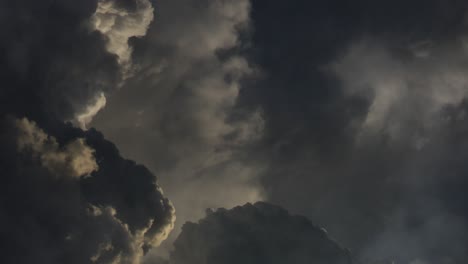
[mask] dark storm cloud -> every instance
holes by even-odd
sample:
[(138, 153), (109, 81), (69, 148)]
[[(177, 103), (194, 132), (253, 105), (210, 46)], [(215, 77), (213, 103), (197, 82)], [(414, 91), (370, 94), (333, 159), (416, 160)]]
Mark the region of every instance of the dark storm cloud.
[[(99, 132), (92, 130), (86, 132), (69, 127), (61, 131), (61, 138), (50, 137), (34, 123), (25, 119), (15, 122), (9, 119), (2, 123), (2, 149), (1, 160), (2, 171), (1, 209), (2, 217), (0, 222), (2, 227), (1, 245), (4, 250), (0, 258), (3, 263), (138, 263), (144, 251), (163, 240), (173, 225), (174, 211), (169, 201), (162, 195), (153, 175), (144, 167), (131, 161), (122, 159), (114, 145), (104, 139)], [(93, 156), (84, 156), (81, 151), (75, 150), (84, 148), (92, 150)], [(67, 147), (79, 141), (80, 147)], [(84, 162), (94, 164), (90, 167), (84, 166)], [(66, 147), (57, 149), (58, 144)], [(78, 161), (80, 166), (72, 166)], [(29, 136), (35, 139), (28, 142)]]
[[(148, 1), (78, 1), (59, 0), (55, 1), (1, 1), (0, 6), (0, 26), (3, 37), (0, 41), (0, 70), (1, 74), (0, 103), (1, 134), (0, 139), (0, 165), (2, 183), (0, 189), (0, 243), (2, 248), (0, 263), (139, 263), (144, 253), (164, 240), (173, 227), (175, 218), (173, 205), (163, 195), (154, 175), (146, 168), (130, 160), (123, 159), (115, 146), (94, 129), (84, 131), (64, 122), (71, 121), (83, 127), (105, 103), (105, 94), (120, 86), (131, 66), (129, 61), (123, 61), (125, 53), (131, 52), (126, 42), (130, 37), (143, 35), (152, 16), (153, 9)], [(118, 21), (118, 27), (109, 21)], [(105, 26), (95, 23), (105, 21)]]
[(418, 259), (427, 263), (461, 263), (466, 257), (466, 221), (468, 213), (459, 201), (466, 200), (466, 166), (462, 165), (466, 132), (461, 126), (465, 119), (464, 99), (466, 95), (466, 26), (467, 4), (463, 1), (298, 1), (286, 4), (282, 1), (253, 1), (252, 24), (254, 30), (250, 47), (245, 50), (247, 56), (264, 71), (264, 79), (241, 90), (239, 105), (242, 109), (261, 106), (265, 122), (263, 147), (254, 149), (252, 156), (268, 157), (270, 166), (262, 178), (269, 199), (299, 213), (308, 215), (314, 222), (324, 225), (337, 240), (368, 257), (394, 259), (406, 263)]
[[(467, 43), (465, 34), (467, 7), (466, 1), (365, 1), (191, 1), (185, 0), (159, 1), (154, 11), (148, 1), (104, 1), (56, 1), (46, 4), (28, 1), (1, 4), (1, 27), (6, 37), (0, 42), (2, 66), (1, 112), (21, 119), (4, 124), (20, 134), (6, 134), (2, 159), (12, 192), (4, 191), (5, 226), (12, 226), (4, 237), (11, 242), (5, 260), (29, 262), (34, 258), (49, 262), (133, 262), (152, 245), (157, 244), (172, 226), (173, 210), (146, 169), (120, 157), (115, 147), (93, 129), (84, 132), (56, 121), (72, 120), (84, 127), (108, 99), (108, 107), (93, 122), (122, 147), (124, 154), (137, 159), (164, 175), (164, 182), (180, 209), (182, 220), (201, 218), (201, 208), (233, 205), (265, 198), (306, 216), (328, 229), (330, 233), (362, 259), (393, 259), (402, 263), (461, 263), (468, 257), (466, 193), (466, 93)], [(252, 222), (240, 229), (262, 232), (276, 216), (262, 217), (263, 204), (212, 213), (198, 225), (189, 224), (177, 242), (172, 261), (185, 262), (180, 252), (188, 240), (210, 238), (208, 220), (220, 223), (226, 244), (214, 240), (213, 249), (202, 243), (194, 244), (207, 254), (220, 246), (227, 255), (236, 235), (223, 227), (243, 218), (244, 212)], [(274, 222), (278, 230), (285, 225), (293, 239), (314, 239), (316, 233), (303, 237), (289, 223), (289, 217), (280, 209), (284, 222)], [(247, 260), (257, 257), (280, 259), (296, 255), (270, 251), (261, 256), (241, 247)], [(269, 251), (266, 239), (254, 245)], [(24, 237), (28, 237), (40, 247), (31, 247)], [(122, 88), (113, 94), (108, 92), (117, 87)], [(323, 237), (323, 246), (331, 243)]]
[(266, 203), (258, 203), (235, 207), (231, 210), (221, 209), (207, 212), (207, 216), (196, 223), (189, 222), (184, 225), (181, 233), (174, 244), (175, 248), (168, 263), (179, 264), (191, 263), (196, 264), (229, 263), (301, 263), (334, 264), (351, 264), (350, 254), (330, 239), (324, 230), (314, 225), (307, 219), (301, 216), (292, 216), (285, 209)]
[(97, 5), (96, 1), (17, 1), (13, 2), (1, 1), (1, 29), (3, 36), (1, 42), (1, 68), (2, 80), (1, 101), (2, 113), (8, 112), (33, 116), (39, 119), (43, 119), (47, 116), (62, 120), (70, 120), (74, 118), (74, 114), (82, 111), (86, 104), (100, 92), (107, 91), (115, 86), (120, 74), (115, 56), (105, 51), (105, 40), (102, 35), (94, 31), (88, 20), (92, 16)]

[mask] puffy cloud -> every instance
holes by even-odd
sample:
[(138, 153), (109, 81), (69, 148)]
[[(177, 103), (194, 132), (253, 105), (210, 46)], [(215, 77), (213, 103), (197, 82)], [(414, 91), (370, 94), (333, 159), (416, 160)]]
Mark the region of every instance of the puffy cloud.
[[(463, 108), (464, 81), (463, 33), (463, 20), (467, 13), (465, 1), (385, 1), (377, 3), (366, 1), (299, 1), (285, 5), (283, 1), (158, 1), (156, 18), (150, 25), (146, 37), (131, 40), (133, 64), (141, 73), (130, 78), (93, 122), (121, 147), (125, 155), (144, 163), (162, 175), (162, 182), (178, 209), (179, 223), (200, 218), (202, 207), (229, 207), (263, 198), (282, 205), (294, 212), (308, 215), (340, 241), (365, 257), (394, 259), (403, 264), (418, 258), (426, 260), (463, 259), (463, 251), (445, 245), (467, 243), (459, 234), (466, 234), (458, 216), (464, 219), (463, 206), (458, 204), (455, 197), (464, 197), (461, 190), (448, 195), (438, 185), (465, 186), (463, 165), (449, 158), (456, 154), (463, 158), (463, 147), (457, 148), (450, 140), (454, 134), (463, 139)], [(439, 242), (440, 231), (431, 233), (431, 228), (442, 230), (443, 223), (451, 227)], [(430, 205), (418, 214), (416, 209), (425, 202)], [(456, 85), (447, 89), (438, 89), (449, 82)], [(458, 176), (443, 179), (448, 172)]]
[[(78, 3), (67, 0), (39, 3), (35, 1), (23, 1), (13, 4), (2, 3), (2, 28), (5, 36), (0, 43), (3, 64), (1, 69), (4, 87), (1, 92), (2, 98), (2, 112), (21, 113), (41, 120), (50, 117), (62, 120), (74, 120), (81, 125), (90, 121), (95, 113), (102, 107), (104, 95), (116, 89), (129, 74), (131, 48), (127, 43), (129, 38), (143, 36), (153, 17), (153, 8), (150, 2), (145, 0), (109, 1), (85, 0)], [(27, 94), (27, 99), (23, 98)]]
[[(0, 118), (0, 167), (3, 176), (0, 191), (0, 225), (6, 227), (0, 239), (5, 253), (0, 258), (1, 263), (138, 263), (149, 249), (161, 243), (175, 226), (175, 211), (150, 170), (122, 157), (117, 148), (93, 128), (85, 131), (62, 122), (70, 119), (83, 129), (96, 124), (123, 149), (123, 154), (144, 163), (159, 174), (168, 194), (173, 197), (182, 221), (201, 218), (202, 207), (227, 207), (264, 198), (311, 217), (362, 258), (393, 260), (397, 263), (463, 263), (467, 258), (467, 182), (466, 69), (466, 1), (419, 0), (411, 1), (298, 1), (285, 5), (283, 1), (196, 1), (182, 0), (158, 1), (154, 9), (147, 0), (24, 1), (0, 2), (0, 27), (5, 37), (0, 40)], [(187, 224), (176, 243), (170, 262), (185, 263), (205, 256), (207, 261), (264, 260), (298, 262), (317, 258), (317, 249), (333, 249), (326, 258), (341, 260), (347, 255), (318, 228), (265, 203), (212, 212), (197, 224)], [(5, 115), (20, 119), (2, 122)]]
[(300, 216), (292, 216), (285, 210), (279, 207), (265, 203), (258, 203), (235, 207), (231, 210), (219, 209), (215, 211), (209, 210), (206, 217), (202, 219), (197, 223), (185, 223), (182, 232), (174, 243), (175, 247), (168, 263), (179, 264), (193, 263), (198, 264), (225, 263), (296, 263), (351, 264), (351, 258), (350, 253), (342, 248), (329, 238), (325, 230), (313, 225), (307, 218)]
[(126, 1), (134, 7), (129, 9), (129, 8), (118, 1), (100, 0), (92, 19), (95, 29), (96, 29), (107, 37), (107, 43), (106, 47), (109, 52), (118, 56), (119, 63), (124, 67), (124, 71), (128, 71), (130, 66), (130, 61), (132, 49), (129, 45), (128, 42), (131, 37), (140, 37), (145, 35), (148, 27), (153, 19), (153, 8), (151, 2), (147, 0)]
[[(3, 172), (0, 211), (3, 216), (0, 220), (0, 224), (6, 228), (0, 240), (6, 251), (0, 257), (3, 263), (29, 263), (38, 261), (52, 263), (139, 263), (148, 249), (161, 243), (173, 228), (175, 219), (175, 211), (170, 201), (163, 196), (154, 176), (144, 167), (121, 157), (113, 144), (105, 140), (100, 133), (92, 129), (85, 131), (58, 123), (47, 128), (49, 133), (57, 137), (49, 136), (34, 123), (25, 119), (16, 120), (6, 119), (1, 122), (2, 127), (0, 164)], [(100, 164), (99, 169), (95, 170), (96, 163)], [(88, 177), (77, 177), (86, 173)]]
[[(126, 5), (121, 1), (98, 0), (96, 10), (91, 19), (94, 29), (103, 34), (106, 38), (106, 48), (109, 53), (117, 55), (117, 61), (121, 67), (120, 71), (123, 81), (132, 74), (132, 69), (131, 56), (132, 50), (128, 42), (131, 37), (140, 37), (145, 35), (149, 25), (153, 19), (153, 7), (150, 1), (146, 0), (126, 1)], [(106, 104), (106, 98), (104, 92), (99, 92), (92, 99), (88, 101), (87, 106), (75, 115), (74, 121), (84, 130), (94, 117)], [(117, 86), (121, 86), (123, 82), (118, 82)]]
[[(0, 27), (5, 37), (0, 40), (0, 73), (2, 80), (0, 91), (0, 166), (2, 182), (0, 188), (0, 224), (3, 230), (0, 239), (3, 251), (0, 257), (0, 263), (106, 263), (137, 264), (151, 247), (159, 245), (173, 229), (175, 220), (175, 210), (172, 204), (164, 195), (154, 175), (145, 167), (122, 157), (116, 147), (95, 129), (84, 130), (74, 127), (68, 121), (72, 120), (83, 128), (106, 103), (104, 95), (116, 88), (123, 81), (122, 70), (118, 56), (110, 52), (107, 45), (110, 38), (95, 28), (93, 16), (100, 3), (94, 0), (74, 1), (67, 0), (53, 1), (30, 1), (0, 2)], [(137, 20), (141, 13), (134, 15), (138, 1), (125, 1), (117, 0), (114, 7)], [(117, 24), (112, 30), (120, 29)], [(105, 2), (114, 6), (109, 0)]]
[(78, 177), (88, 175), (92, 172), (98, 169), (98, 167), (93, 155), (94, 150), (87, 146), (83, 138), (76, 139), (63, 147), (63, 150), (59, 148), (59, 145), (54, 137), (50, 137), (34, 123), (25, 118), (16, 121), (16, 126), (18, 129), (18, 149), (21, 151), (26, 151), (30, 150), (34, 156), (38, 158), (43, 166), (58, 176), (65, 176)]
[(28, 116), (33, 119), (43, 121), (48, 119), (73, 120), (75, 116), (85, 112), (88, 104), (92, 104), (101, 93), (109, 92), (115, 88), (121, 79), (119, 67), (115, 56), (106, 51), (106, 43), (103, 35), (93, 29), (90, 20), (95, 11), (97, 4), (96, 0), (88, 0), (77, 2), (64, 0), (62, 1), (48, 1), (49, 3), (33, 1), (23, 1), (13, 4), (1, 3), (2, 14), (1, 18), (2, 31), (6, 37), (0, 41), (2, 66), (1, 112)]

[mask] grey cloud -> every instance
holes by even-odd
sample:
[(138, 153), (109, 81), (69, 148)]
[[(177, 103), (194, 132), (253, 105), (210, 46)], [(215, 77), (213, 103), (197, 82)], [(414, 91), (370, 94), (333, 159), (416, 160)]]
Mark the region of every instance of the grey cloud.
[(204, 209), (208, 207), (234, 206), (242, 203), (256, 201), (264, 197), (257, 177), (265, 165), (261, 161), (248, 158), (243, 150), (256, 143), (262, 137), (263, 117), (260, 109), (237, 111), (235, 106), (245, 78), (255, 78), (258, 72), (237, 49), (241, 44), (241, 34), (249, 29), (250, 1), (159, 1), (155, 6), (155, 18), (144, 38), (130, 40), (133, 51), (133, 66), (139, 73), (129, 78), (121, 89), (110, 97), (106, 108), (98, 114), (92, 124), (100, 129), (120, 147), (125, 155), (145, 164), (161, 175), (161, 182), (165, 190), (178, 209), (179, 227), (187, 220), (195, 220), (203, 216)]
[[(431, 263), (458, 263), (466, 258), (467, 251), (463, 249), (467, 244), (466, 211), (454, 210), (450, 204), (457, 203), (455, 199), (463, 199), (458, 192), (457, 198), (447, 197), (445, 189), (453, 189), (452, 183), (466, 187), (466, 168), (457, 162), (455, 156), (461, 155), (452, 141), (455, 134), (461, 144), (466, 136), (461, 124), (465, 121), (467, 87), (468, 83), (465, 77), (468, 69), (466, 46), (463, 40), (465, 33), (461, 33), (456, 37), (435, 41), (418, 49), (424, 49), (424, 57), (414, 45), (401, 46), (397, 49), (387, 44), (380, 43), (378, 37), (374, 38), (373, 43), (365, 40), (352, 44), (347, 53), (335, 63), (333, 67), (347, 94), (367, 98), (370, 106), (362, 123), (358, 126), (354, 145), (369, 144), (371, 138), (385, 137), (388, 144), (385, 148), (403, 149), (406, 154), (412, 153), (393, 165), (400, 168), (389, 175), (397, 183), (399, 202), (392, 201), (393, 209), (385, 213), (385, 222), (377, 233), (375, 240), (370, 241), (363, 254), (371, 258), (386, 257), (395, 259), (403, 263), (408, 263), (413, 259), (421, 259)], [(386, 192), (395, 192), (396, 189), (386, 187)], [(386, 156), (385, 149), (379, 155)], [(453, 243), (457, 246), (445, 246)]]
[[(251, 45), (245, 51), (262, 69), (264, 78), (241, 91), (238, 107), (247, 109), (262, 106), (265, 123), (264, 139), (252, 153), (266, 159), (268, 166), (261, 178), (269, 201), (280, 204), (293, 212), (306, 215), (327, 229), (333, 237), (365, 258), (394, 260), (405, 264), (418, 259), (430, 263), (462, 263), (466, 257), (466, 228), (463, 223), (466, 218), (466, 207), (459, 202), (466, 199), (463, 190), (466, 186), (466, 166), (462, 165), (466, 150), (465, 141), (466, 52), (465, 47), (467, 4), (462, 1), (296, 1), (292, 4), (286, 4), (282, 1), (253, 1), (252, 25), (254, 29)], [(330, 70), (330, 65), (335, 65), (335, 72)]]
[(145, 35), (148, 27), (153, 19), (153, 6), (149, 0), (126, 1), (133, 4), (134, 8), (129, 8), (118, 1), (114, 1), (100, 0), (98, 4), (96, 11), (92, 17), (92, 22), (96, 30), (102, 33), (106, 38), (106, 47), (109, 52), (118, 56), (118, 62), (122, 65), (123, 69), (124, 79), (129, 74), (131, 63), (130, 61), (132, 50), (128, 43), (129, 39), (132, 37), (141, 37)]
[(229, 210), (223, 209), (207, 212), (207, 216), (196, 223), (185, 223), (182, 232), (174, 243), (175, 247), (168, 263), (181, 264), (189, 263), (200, 264), (223, 263), (296, 263), (351, 264), (351, 258), (350, 253), (331, 240), (323, 229), (313, 225), (309, 220), (301, 216), (292, 216), (285, 210), (279, 207), (265, 203), (258, 203), (239, 206)]
[[(351, 248), (360, 258), (387, 259), (406, 264), (414, 261), (460, 263), (466, 259), (466, 209), (464, 191), (466, 187), (465, 144), (466, 137), (464, 87), (465, 56), (464, 43), (467, 8), (466, 1), (324, 1), (296, 1), (289, 3), (274, 1), (251, 1), (250, 20), (244, 1), (234, 3), (203, 1), (161, 1), (156, 9), (162, 12), (151, 25), (147, 37), (131, 41), (134, 61), (142, 74), (128, 79), (128, 89), (122, 89), (95, 123), (122, 146), (126, 155), (152, 165), (152, 169), (161, 171), (170, 194), (175, 194), (176, 205), (181, 205), (181, 219), (198, 218), (201, 207), (214, 207), (261, 198), (283, 205), (294, 212), (304, 214), (327, 228), (332, 236)], [(126, 140), (128, 134), (137, 135), (140, 141)], [(255, 132), (241, 133), (238, 127)], [(233, 61), (234, 67), (226, 68), (227, 63)], [(243, 140), (243, 133), (254, 140)], [(231, 83), (242, 89), (232, 89)], [(175, 13), (180, 19), (174, 22)]]
[(63, 147), (63, 150), (59, 149), (59, 145), (54, 137), (50, 137), (33, 122), (32, 122), (25, 118), (15, 121), (18, 132), (17, 131), (18, 137), (17, 141), (19, 151), (29, 151), (40, 160), (42, 166), (46, 167), (50, 172), (59, 176), (65, 176), (78, 177), (88, 175), (92, 172), (98, 169), (98, 167), (93, 155), (94, 150), (87, 146), (83, 138), (76, 139)]
[[(150, 170), (157, 171), (169, 196), (174, 198), (181, 221), (201, 218), (204, 207), (229, 207), (263, 198), (310, 217), (363, 260), (388, 259), (388, 263), (463, 263), (468, 258), (466, 190), (467, 186), (466, 67), (466, 0), (324, 1), (200, 1), (178, 0), (155, 2), (154, 10), (147, 0), (85, 1), (62, 0), (46, 2), (25, 0), (0, 3), (0, 28), (5, 37), (0, 40), (0, 114), (24, 121), (2, 120), (0, 134), (0, 166), (3, 175), (0, 190), (0, 243), (5, 251), (1, 263), (138, 263), (146, 252), (166, 238), (175, 224), (175, 212), (171, 202), (164, 196), (155, 177), (147, 168), (121, 156), (127, 156), (149, 165)], [(187, 223), (176, 242), (170, 262), (217, 261), (268, 261), (299, 262), (318, 258), (318, 251), (329, 253), (324, 260), (348, 261), (347, 253), (330, 240), (324, 232), (302, 217), (293, 217), (281, 209), (261, 203), (210, 213), (197, 224)], [(88, 125), (97, 112), (101, 111), (91, 123), (101, 129), (124, 150), (121, 155), (114, 144)], [(158, 249), (144, 260), (150, 262), (164, 250)], [(62, 121), (75, 120), (85, 131)], [(90, 166), (75, 168), (74, 160)]]
[[(2, 76), (5, 87), (2, 91), (2, 112), (19, 113), (43, 119), (47, 116), (66, 121), (74, 120), (78, 116), (86, 116), (77, 123), (89, 122), (102, 105), (102, 101), (97, 99), (118, 88), (129, 73), (131, 48), (127, 44), (130, 37), (142, 37), (153, 17), (153, 7), (149, 1), (127, 1), (127, 5), (111, 1), (86, 0), (79, 3), (66, 0), (40, 2), (34, 1), (21, 1), (14, 3), (2, 3), (1, 30), (5, 36), (0, 43), (2, 54)], [(101, 103), (90, 109), (89, 105)], [(132, 2), (136, 8), (130, 7)]]
[(341, 81), (347, 94), (356, 95), (368, 98), (370, 105), (360, 132), (364, 138), (368, 132), (386, 133), (391, 139), (409, 137), (413, 137), (413, 144), (420, 147), (430, 137), (424, 134), (437, 130), (440, 111), (449, 105), (459, 105), (467, 94), (467, 88), (468, 80), (465, 75), (468, 69), (468, 53), (460, 35), (449, 43), (432, 43), (432, 47), (421, 47), (417, 49), (425, 49), (425, 56), (421, 57), (420, 52), (412, 47), (401, 47), (402, 54), (396, 53), (384, 45), (364, 40), (352, 45), (344, 56), (333, 63), (332, 69)]
[[(105, 39), (105, 47), (108, 52), (117, 56), (117, 61), (120, 66), (119, 73), (121, 76), (118, 82), (112, 84), (114, 88), (121, 87), (126, 79), (136, 73), (131, 60), (132, 49), (128, 43), (130, 38), (141, 37), (145, 35), (149, 25), (153, 19), (153, 7), (150, 1), (146, 0), (126, 1), (127, 2), (102, 0), (97, 2), (97, 6), (95, 12), (90, 18), (90, 27), (103, 35)], [(107, 102), (105, 93), (102, 91), (96, 93), (94, 97), (87, 100), (87, 105), (76, 113), (72, 121), (84, 130), (97, 113), (104, 108)]]
[[(33, 123), (26, 120), (16, 121), (8, 119), (2, 121), (1, 150), (0, 162), (2, 170), (1, 205), (0, 203), (2, 234), (0, 241), (4, 250), (0, 258), (3, 263), (140, 263), (141, 258), (148, 249), (161, 243), (167, 236), (173, 227), (175, 218), (173, 205), (163, 196), (154, 176), (144, 167), (131, 161), (122, 159), (114, 145), (103, 139), (102, 135), (94, 130), (86, 131), (57, 124), (54, 129), (48, 128), (50, 134), (55, 134), (56, 138), (48, 136)], [(91, 167), (87, 172), (89, 176), (77, 178), (87, 168), (83, 166), (74, 167), (76, 162), (81, 164), (85, 161), (98, 163), (99, 169), (91, 172)]]
[(2, 52), (2, 76), (3, 84), (1, 113), (15, 113), (43, 120), (50, 118), (62, 120), (72, 120), (77, 113), (81, 113), (86, 107), (98, 94), (112, 90), (120, 78), (119, 68), (115, 56), (106, 52), (104, 38), (100, 33), (94, 32), (89, 21), (94, 12), (98, 1), (88, 0), (77, 3), (70, 1), (18, 1), (14, 3), (2, 2), (2, 31), (5, 37), (0, 41), (0, 48)]
[[(79, 116), (82, 127), (105, 103), (105, 94), (115, 89), (123, 81), (122, 70), (117, 55), (110, 53), (107, 45), (109, 38), (94, 28), (93, 19), (96, 9), (102, 3), (94, 0), (78, 1), (61, 0), (55, 1), (26, 1), (0, 2), (0, 27), (4, 36), (0, 41), (0, 74), (2, 81), (0, 92), (0, 165), (2, 183), (0, 189), (1, 263), (140, 263), (143, 256), (151, 247), (159, 245), (174, 227), (175, 210), (171, 203), (163, 194), (154, 175), (144, 166), (122, 158), (117, 148), (95, 129), (84, 131), (67, 122)], [(139, 10), (135, 1), (118, 1), (118, 9), (132, 15)], [(131, 36), (142, 36), (138, 33)]]
[(107, 102), (107, 100), (103, 92), (101, 92), (95, 97), (93, 101), (89, 102), (88, 104), (82, 111), (75, 115), (75, 119), (71, 121), (74, 123), (79, 127), (83, 129), (86, 129), (88, 125), (92, 120), (97, 113), (104, 108)]
[[(162, 174), (162, 182), (178, 207), (181, 222), (201, 217), (201, 208), (233, 205), (258, 199), (266, 199), (308, 216), (327, 228), (331, 234), (362, 257), (399, 259), (404, 263), (417, 260), (463, 259), (464, 252), (443, 246), (452, 239), (463, 246), (465, 242), (453, 234), (465, 232), (457, 217), (464, 219), (463, 206), (449, 207), (461, 194), (449, 196), (436, 185), (464, 186), (463, 166), (457, 165), (456, 175), (448, 182), (443, 176), (450, 169), (455, 146), (446, 141), (455, 134), (463, 133), (456, 118), (463, 120), (463, 85), (463, 81), (450, 89), (438, 89), (450, 82), (464, 80), (463, 22), (466, 11), (465, 1), (379, 1), (332, 1), (296, 1), (288, 5), (281, 1), (251, 1), (228, 2), (200, 1), (161, 1), (155, 6), (156, 14), (145, 38), (131, 40), (134, 65), (141, 73), (130, 78), (93, 124), (102, 129), (123, 149), (123, 153), (146, 164)], [(435, 242), (441, 233), (428, 230), (442, 228), (444, 222), (453, 227), (441, 243)], [(430, 204), (422, 212), (416, 213), (419, 204), (412, 201)], [(375, 87), (392, 84), (394, 91)], [(431, 89), (405, 89), (417, 85)], [(129, 140), (128, 135), (134, 135), (138, 140)]]

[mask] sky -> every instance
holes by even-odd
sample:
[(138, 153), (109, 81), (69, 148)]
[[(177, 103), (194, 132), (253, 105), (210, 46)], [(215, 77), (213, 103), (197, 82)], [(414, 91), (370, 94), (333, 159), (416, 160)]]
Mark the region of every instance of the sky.
[(326, 264), (464, 264), (468, 258), (468, 8), (465, 0), (293, 0), (289, 1), (271, 0), (0, 0), (0, 180), (0, 263), (153, 264), (309, 263)]

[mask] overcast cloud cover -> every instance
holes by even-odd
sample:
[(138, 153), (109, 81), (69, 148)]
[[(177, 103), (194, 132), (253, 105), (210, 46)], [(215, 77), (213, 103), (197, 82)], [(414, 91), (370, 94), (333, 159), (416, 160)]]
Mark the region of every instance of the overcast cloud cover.
[(463, 264), (468, 258), (468, 165), (468, 100), (468, 3), (464, 0), (396, 0), (392, 1), (344, 0), (291, 1), (269, 0), (28, 0), (0, 1), (0, 165), (2, 181), (0, 188), (0, 263), (140, 263), (151, 264), (270, 263), (383, 264)]

